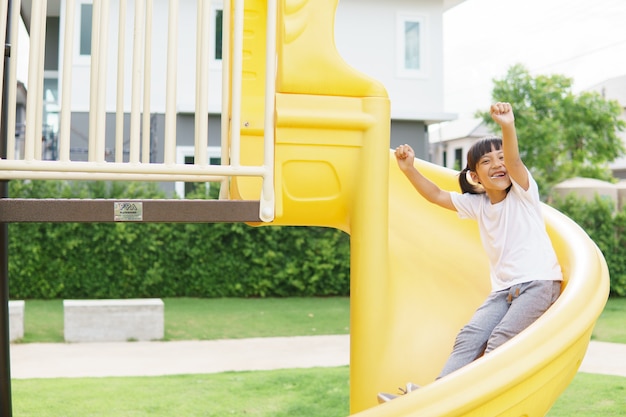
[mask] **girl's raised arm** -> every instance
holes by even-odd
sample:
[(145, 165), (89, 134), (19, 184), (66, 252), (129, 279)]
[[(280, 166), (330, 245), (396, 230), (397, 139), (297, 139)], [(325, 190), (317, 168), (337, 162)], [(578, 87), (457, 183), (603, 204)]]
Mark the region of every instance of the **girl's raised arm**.
[(490, 113), (493, 120), (501, 127), (502, 131), (503, 149), (505, 165), (508, 173), (511, 178), (524, 189), (528, 191), (529, 183), (528, 173), (519, 153), (518, 140), (516, 132), (514, 115), (511, 104), (499, 102), (492, 105), (490, 109)]
[(413, 150), (410, 146), (405, 144), (400, 146), (395, 150), (395, 154), (398, 165), (401, 170), (409, 180), (416, 190), (427, 200), (444, 208), (456, 211), (456, 208), (453, 203), (449, 192), (441, 189), (435, 184), (422, 175), (414, 166), (414, 161), (415, 155)]

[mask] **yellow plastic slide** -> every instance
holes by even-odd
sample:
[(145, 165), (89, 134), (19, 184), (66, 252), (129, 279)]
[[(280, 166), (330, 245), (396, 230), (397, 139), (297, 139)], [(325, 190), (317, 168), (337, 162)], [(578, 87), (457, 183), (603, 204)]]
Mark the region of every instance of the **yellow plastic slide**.
[[(427, 385), (416, 392), (357, 414), (364, 416), (544, 416), (574, 376), (584, 356), (593, 326), (604, 306), (608, 293), (608, 274), (604, 260), (594, 244), (575, 223), (550, 208), (545, 208), (548, 228), (566, 277), (563, 293), (555, 305), (531, 327), (507, 344), (463, 369), (437, 382), (433, 382), (451, 350), (455, 335), (489, 291), (487, 264), (474, 222), (458, 219), (456, 214), (432, 205), (421, 198), (391, 160), (389, 186), (389, 274), (386, 278), (388, 289), (383, 300), (371, 301), (380, 308), (379, 313), (388, 318), (386, 328), (373, 330), (371, 340), (361, 342), (378, 353), (371, 360), (368, 376), (370, 388), (361, 393), (352, 393), (359, 398), (351, 401), (355, 408), (372, 407), (376, 390), (392, 392), (408, 381)], [(443, 187), (456, 190), (456, 173), (417, 160), (421, 170)], [(367, 327), (368, 323), (355, 323)]]
[[(487, 262), (474, 221), (460, 220), (455, 213), (429, 204), (419, 196), (399, 170), (389, 148), (390, 126), (390, 102), (384, 86), (348, 66), (335, 51), (333, 33), (334, 13), (338, 0), (287, 0), (279, 2), (275, 107), (275, 225), (327, 226), (350, 233), (351, 257), (350, 307), (351, 311), (350, 413), (365, 417), (384, 416), (530, 416), (544, 416), (575, 375), (585, 353), (595, 321), (606, 303), (609, 285), (606, 263), (593, 242), (575, 223), (546, 206), (547, 226), (565, 275), (563, 294), (553, 307), (532, 326), (501, 348), (443, 379), (434, 382), (452, 348), (455, 335), (490, 291)], [(241, 131), (241, 160), (243, 164), (262, 164), (263, 115), (260, 103), (264, 93), (264, 60), (259, 45), (265, 45), (265, 0), (246, 0), (244, 54), (244, 76), (242, 90), (241, 126), (230, 126)], [(456, 172), (417, 160), (420, 169), (444, 189), (458, 189)], [(232, 197), (252, 200), (260, 198), (260, 179), (238, 177), (231, 180)], [(421, 389), (384, 405), (376, 404), (377, 391), (392, 392), (409, 381), (425, 386)]]
[[(609, 286), (608, 271), (603, 257), (586, 233), (565, 216), (545, 206), (547, 226), (565, 275), (562, 296), (535, 324), (499, 349), (441, 380), (434, 382), (452, 348), (455, 335), (490, 291), (487, 262), (474, 221), (459, 219), (455, 213), (430, 204), (420, 197), (396, 166), (393, 156), (386, 152), (389, 177), (382, 175), (389, 193), (367, 201), (368, 194), (356, 196), (357, 190), (367, 194), (351, 180), (360, 177), (340, 173), (350, 171), (349, 165), (357, 163), (349, 154), (362, 152), (346, 146), (302, 143), (290, 150), (280, 149), (277, 169), (288, 174), (277, 180), (282, 193), (282, 215), (274, 224), (326, 225), (345, 229), (351, 236), (351, 332), (350, 399), (351, 413), (365, 417), (426, 416), (544, 416), (573, 378), (583, 359), (595, 321), (605, 305)], [(457, 189), (455, 172), (418, 160), (416, 164), (430, 178), (446, 189)], [(409, 381), (423, 385), (422, 389), (383, 405), (376, 405), (376, 392), (392, 392)], [(334, 152), (344, 156), (345, 165), (333, 160)], [(373, 164), (363, 163), (358, 165), (376, 169)]]

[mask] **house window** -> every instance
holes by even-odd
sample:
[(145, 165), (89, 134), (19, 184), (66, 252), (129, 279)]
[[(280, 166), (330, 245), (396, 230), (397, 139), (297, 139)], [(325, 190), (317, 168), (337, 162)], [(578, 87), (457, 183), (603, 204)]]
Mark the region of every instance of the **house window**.
[(408, 70), (419, 71), (421, 66), (420, 63), (420, 21), (405, 21), (404, 24), (405, 41), (404, 50), (404, 67)]
[(463, 160), (462, 162), (463, 154), (463, 149), (461, 148), (456, 148), (455, 150), (454, 165), (453, 169), (458, 170), (460, 171), (462, 166)]
[(81, 3), (80, 6), (80, 20), (79, 43), (79, 56), (91, 56), (92, 25), (93, 5), (88, 3)]
[(222, 34), (224, 13), (223, 12), (223, 5), (218, 0), (217, 4), (212, 4), (212, 16), (211, 25), (213, 29), (210, 34), (209, 54), (210, 58), (210, 64), (213, 69), (221, 69), (223, 53), (222, 46), (223, 38)]
[[(175, 193), (181, 198), (200, 192), (207, 198), (218, 198), (219, 194), (220, 182), (184, 182), (180, 181), (175, 183)], [(190, 146), (179, 146), (176, 150), (176, 160), (177, 164), (194, 164), (195, 160), (194, 153), (194, 147)], [(209, 165), (220, 165), (221, 161), (221, 147), (207, 147)]]
[(397, 69), (398, 76), (411, 78), (425, 76), (425, 60), (427, 55), (425, 51), (427, 43), (425, 38), (427, 33), (426, 22), (425, 18), (422, 16), (406, 14), (399, 14), (397, 21), (397, 49), (396, 53)]
[(214, 17), (215, 17), (214, 21), (215, 25), (215, 35), (214, 52), (213, 56), (215, 60), (222, 60), (222, 32), (223, 14), (223, 10), (216, 8)]
[(44, 90), (42, 138), (43, 150), (42, 158), (45, 160), (57, 160), (57, 136), (60, 124), (58, 100), (58, 78), (55, 71), (52, 77), (48, 77), (45, 70), (44, 75), (43, 86)]

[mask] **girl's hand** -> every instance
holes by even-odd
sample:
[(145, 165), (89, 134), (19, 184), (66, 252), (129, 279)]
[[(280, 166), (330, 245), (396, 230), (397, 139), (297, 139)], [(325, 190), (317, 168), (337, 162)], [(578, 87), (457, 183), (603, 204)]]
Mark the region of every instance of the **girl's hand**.
[(492, 105), (490, 109), (490, 114), (493, 120), (500, 126), (509, 125), (514, 123), (514, 116), (513, 112), (512, 107), (509, 103), (503, 102), (499, 102)]
[(397, 147), (395, 151), (395, 155), (399, 168), (404, 171), (414, 166), (414, 162), (415, 154), (413, 150), (409, 145), (405, 144), (406, 145), (401, 145)]

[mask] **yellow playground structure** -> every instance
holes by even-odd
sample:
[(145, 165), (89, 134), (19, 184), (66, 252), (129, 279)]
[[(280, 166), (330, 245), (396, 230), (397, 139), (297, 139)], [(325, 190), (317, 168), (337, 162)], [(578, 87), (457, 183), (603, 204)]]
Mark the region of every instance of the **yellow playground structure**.
[[(490, 291), (487, 260), (481, 246), (476, 226), (423, 200), (397, 168), (389, 146), (390, 124), (390, 101), (384, 86), (347, 65), (335, 49), (333, 25), (337, 0), (244, 0), (225, 2), (226, 52), (224, 63), (226, 99), (222, 115), (226, 166), (178, 166), (171, 160), (158, 164), (138, 160), (106, 162), (99, 158), (97, 147), (91, 161), (39, 161), (38, 151), (27, 153), (23, 158), (9, 155), (0, 161), (0, 178), (101, 178), (113, 180), (120, 178), (219, 180), (229, 184), (229, 192), (222, 200), (253, 202), (259, 218), (240, 219), (252, 224), (319, 226), (338, 228), (350, 234), (351, 249), (350, 340), (350, 414), (361, 416), (544, 416), (574, 377), (586, 351), (594, 324), (605, 304), (609, 289), (608, 271), (603, 256), (583, 230), (565, 216), (545, 206), (546, 224), (565, 275), (562, 296), (536, 323), (501, 348), (441, 380), (434, 381), (451, 350), (456, 333)], [(456, 172), (416, 159), (421, 171), (444, 188), (457, 189)], [(391, 391), (408, 380), (425, 387), (384, 405), (377, 405), (376, 392)], [(175, 130), (164, 140), (175, 143)], [(0, 221), (14, 221), (0, 215)]]

